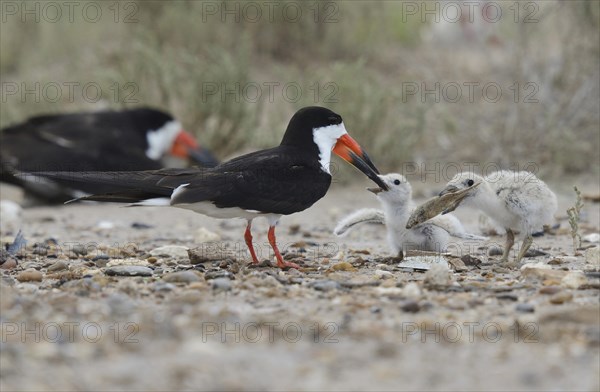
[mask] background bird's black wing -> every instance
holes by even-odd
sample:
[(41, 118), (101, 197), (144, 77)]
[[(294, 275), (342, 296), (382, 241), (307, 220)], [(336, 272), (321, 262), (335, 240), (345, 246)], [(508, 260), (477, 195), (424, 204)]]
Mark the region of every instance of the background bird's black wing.
[(116, 202), (135, 202), (151, 198), (170, 197), (174, 189), (184, 183), (189, 182), (194, 178), (201, 178), (204, 169), (196, 168), (188, 169), (166, 169), (146, 171), (111, 172), (48, 172), (22, 173), (17, 177), (32, 183), (49, 180), (58, 181), (76, 189), (99, 187), (109, 191), (101, 194), (93, 194), (77, 199), (80, 200), (109, 201)]
[(127, 113), (111, 112), (36, 116), (22, 123), (2, 129), (0, 136), (1, 181), (21, 186), (28, 195), (38, 199), (53, 203), (66, 201), (81, 193), (97, 194), (110, 192), (111, 188), (100, 182), (79, 182), (77, 187), (73, 188), (73, 176), (57, 177), (51, 181), (47, 180), (26, 181), (16, 175), (19, 172), (63, 172), (152, 170), (161, 168), (161, 163), (148, 158), (145, 153), (147, 143), (143, 134), (133, 130), (135, 125)]
[(145, 153), (147, 145), (144, 134), (135, 131), (135, 125), (127, 113), (109, 112), (85, 113), (62, 115), (51, 115), (34, 117), (23, 123), (2, 130), (0, 153), (2, 161), (19, 171), (35, 172), (42, 171), (124, 171), (160, 169), (161, 163), (147, 157)]

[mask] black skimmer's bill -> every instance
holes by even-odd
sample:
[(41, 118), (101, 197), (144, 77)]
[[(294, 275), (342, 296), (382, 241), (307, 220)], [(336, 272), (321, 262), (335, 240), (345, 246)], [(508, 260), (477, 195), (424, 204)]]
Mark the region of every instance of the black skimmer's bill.
[[(459, 173), (450, 181), (440, 195), (444, 195), (471, 188), (474, 184), (481, 183), (478, 187), (469, 192), (460, 204), (477, 208), (483, 212), (506, 229), (506, 245), (500, 261), (512, 267), (517, 266), (533, 242), (532, 234), (542, 229), (544, 225), (552, 225), (557, 208), (557, 200), (556, 196), (545, 183), (530, 172), (498, 171), (482, 177), (470, 172)], [(515, 262), (509, 264), (508, 259), (509, 253), (514, 243), (514, 231), (518, 231), (525, 237)]]
[(159, 169), (165, 166), (167, 157), (175, 157), (183, 161), (204, 166), (214, 166), (218, 163), (209, 151), (199, 145), (192, 135), (184, 131), (180, 123), (167, 113), (149, 108), (141, 108), (121, 111), (108, 111), (39, 116), (3, 129), (0, 134), (0, 153), (1, 165), (0, 180), (22, 186), (28, 194), (47, 202), (62, 202), (72, 199), (74, 195), (104, 193), (112, 190), (100, 184), (82, 184), (76, 189), (67, 188), (61, 180), (43, 183), (39, 182), (34, 183), (24, 182), (13, 174), (19, 171), (31, 172), (46, 171), (118, 171)]
[(362, 209), (354, 212), (340, 221), (334, 230), (334, 234), (341, 236), (346, 234), (356, 226), (365, 223), (380, 223), (386, 226), (388, 243), (392, 253), (402, 259), (404, 249), (445, 252), (449, 243), (450, 236), (470, 240), (483, 240), (487, 238), (471, 234), (466, 232), (462, 224), (455, 216), (448, 214), (435, 217), (410, 229), (406, 228), (407, 221), (416, 207), (412, 199), (412, 187), (403, 175), (395, 173), (379, 176), (388, 186), (387, 191), (380, 187), (367, 189), (376, 195), (382, 206), (383, 210), (371, 209)]
[(273, 250), (279, 267), (299, 268), (296, 264), (284, 261), (276, 245), (275, 227), (282, 215), (288, 215), (307, 209), (324, 196), (331, 184), (330, 161), (332, 151), (343, 159), (352, 164), (383, 188), (387, 190), (387, 185), (377, 176), (378, 172), (366, 153), (355, 140), (348, 135), (341, 116), (328, 109), (320, 107), (307, 107), (300, 110), (291, 118), (280, 145), (274, 148), (258, 151), (238, 157), (212, 168), (166, 169), (155, 171), (112, 173), (36, 173), (45, 177), (103, 184), (113, 186), (114, 192), (108, 194), (83, 197), (84, 200), (126, 202), (136, 206), (172, 206), (187, 209), (216, 218), (242, 218), (247, 220), (245, 240), (254, 264), (259, 263), (252, 244), (251, 225), (254, 218), (265, 217), (269, 224), (268, 239)]

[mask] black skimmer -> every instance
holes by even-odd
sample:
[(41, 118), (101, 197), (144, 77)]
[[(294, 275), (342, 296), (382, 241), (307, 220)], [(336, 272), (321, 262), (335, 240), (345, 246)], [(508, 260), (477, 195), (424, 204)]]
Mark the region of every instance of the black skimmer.
[(320, 107), (306, 107), (296, 112), (290, 121), (279, 146), (243, 155), (212, 168), (168, 169), (153, 171), (110, 173), (35, 173), (44, 177), (96, 183), (113, 186), (114, 191), (108, 194), (87, 196), (77, 200), (125, 202), (135, 206), (174, 206), (217, 218), (244, 218), (247, 222), (244, 238), (255, 265), (259, 263), (252, 244), (251, 224), (254, 218), (263, 217), (269, 222), (268, 239), (280, 268), (288, 267), (299, 268), (296, 264), (284, 261), (276, 244), (275, 227), (282, 215), (287, 215), (306, 210), (325, 195), (331, 183), (330, 162), (332, 152), (359, 169), (385, 190), (388, 186), (377, 176), (378, 172), (366, 153), (346, 130), (341, 116), (328, 109)]
[[(557, 208), (557, 200), (556, 196), (545, 183), (530, 172), (498, 171), (482, 177), (471, 172), (458, 173), (453, 179), (449, 181), (445, 189), (441, 192), (440, 196), (469, 188), (477, 183), (481, 184), (474, 189), (462, 200), (460, 204), (477, 208), (483, 212), (506, 229), (506, 245), (500, 261), (511, 267), (518, 266), (521, 260), (533, 242), (532, 233), (542, 230), (544, 225), (552, 225)], [(514, 244), (515, 231), (519, 231), (524, 238), (521, 248), (514, 263), (508, 263), (509, 252)]]
[(410, 229), (405, 228), (409, 218), (416, 207), (412, 199), (412, 186), (402, 174), (392, 173), (379, 176), (387, 185), (389, 190), (385, 190), (380, 187), (367, 189), (376, 195), (384, 210), (372, 209), (361, 209), (342, 219), (334, 230), (334, 234), (341, 236), (346, 234), (357, 225), (365, 223), (380, 223), (386, 226), (388, 243), (392, 253), (402, 259), (404, 249), (410, 249), (428, 251), (446, 252), (449, 242), (450, 236), (470, 240), (483, 240), (487, 238), (471, 234), (466, 232), (462, 224), (455, 216), (448, 214), (435, 217)]
[(110, 188), (97, 184), (82, 184), (77, 189), (67, 188), (61, 180), (43, 183), (26, 183), (13, 174), (19, 171), (29, 172), (48, 171), (116, 171), (160, 169), (165, 166), (165, 159), (170, 156), (204, 166), (214, 166), (218, 163), (208, 150), (200, 147), (192, 135), (184, 131), (180, 123), (167, 113), (149, 108), (139, 108), (130, 110), (48, 115), (34, 117), (22, 123), (5, 128), (0, 133), (1, 180), (21, 186), (30, 195), (47, 202), (64, 202), (78, 195), (110, 192)]

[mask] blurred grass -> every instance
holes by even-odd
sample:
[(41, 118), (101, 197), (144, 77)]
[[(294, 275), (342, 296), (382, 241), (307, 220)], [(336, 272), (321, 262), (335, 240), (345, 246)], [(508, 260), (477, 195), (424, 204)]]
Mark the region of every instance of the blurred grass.
[[(343, 115), (349, 131), (368, 151), (382, 171), (400, 170), (407, 161), (432, 167), (434, 162), (496, 162), (502, 168), (522, 168), (534, 161), (543, 175), (600, 174), (599, 154), (600, 146), (599, 3), (582, 1), (560, 2), (538, 2), (537, 23), (514, 23), (509, 3), (502, 3), (505, 18), (495, 24), (480, 24), (463, 27), (456, 23), (435, 23), (403, 14), (403, 2), (281, 2), (279, 9), (290, 3), (301, 10), (303, 16), (293, 23), (275, 11), (272, 22), (264, 15), (257, 24), (243, 18), (236, 23), (230, 15), (224, 24), (218, 16), (203, 15), (207, 2), (138, 1), (135, 23), (115, 23), (110, 15), (93, 24), (76, 17), (74, 23), (23, 22), (18, 18), (8, 18), (0, 24), (0, 75), (3, 83), (95, 82), (102, 87), (102, 99), (97, 103), (87, 102), (78, 93), (72, 102), (63, 97), (58, 103), (10, 96), (0, 106), (0, 126), (6, 126), (35, 114), (150, 105), (169, 110), (221, 157), (277, 144), (291, 114), (302, 105), (325, 105)], [(486, 102), (476, 93), (474, 102), (425, 99), (419, 94), (408, 96), (403, 91), (403, 83), (447, 84), (475, 81), (499, 83), (503, 94), (497, 103)], [(255, 83), (263, 87), (258, 100), (202, 93), (207, 83), (233, 88)], [(263, 83), (296, 84), (303, 90), (298, 100), (287, 99), (278, 88), (270, 98)], [(523, 103), (526, 82), (536, 83), (538, 103)], [(125, 101), (128, 83), (138, 87), (131, 99)], [(509, 88), (516, 83), (521, 87), (518, 103)], [(114, 97), (114, 86), (119, 86), (119, 95)]]

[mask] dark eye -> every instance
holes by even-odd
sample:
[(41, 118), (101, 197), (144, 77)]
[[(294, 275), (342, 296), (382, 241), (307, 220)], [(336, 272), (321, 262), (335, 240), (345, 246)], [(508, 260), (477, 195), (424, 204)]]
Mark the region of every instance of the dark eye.
[(467, 182), (467, 186), (469, 186), (469, 187), (473, 185), (474, 183), (475, 182), (471, 179), (470, 178)]
[(401, 181), (397, 179), (394, 181), (395, 186), (396, 185), (400, 185)]

